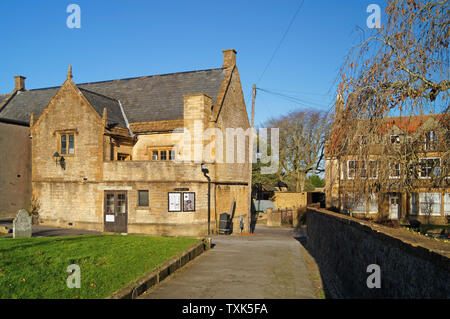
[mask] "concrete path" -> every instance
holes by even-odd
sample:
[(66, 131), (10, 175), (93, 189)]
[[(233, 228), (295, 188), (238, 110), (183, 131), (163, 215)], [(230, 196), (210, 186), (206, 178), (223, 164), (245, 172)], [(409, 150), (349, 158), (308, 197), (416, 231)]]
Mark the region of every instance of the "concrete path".
[[(77, 229), (72, 229), (55, 227), (40, 225), (32, 225), (32, 237), (48, 237), (63, 236), (86, 235), (90, 235), (101, 234), (101, 232), (85, 230)], [(12, 220), (3, 219), (2, 221), (0, 218), (0, 226), (5, 226), (12, 230), (13, 227)], [(12, 238), (12, 233), (4, 235), (0, 232), (0, 238)]]
[(214, 248), (206, 252), (175, 273), (160, 284), (145, 293), (141, 298), (159, 299), (164, 298), (184, 299), (239, 298), (261, 299), (266, 298), (315, 298), (314, 292), (308, 271), (301, 254), (299, 242), (293, 238), (293, 230), (288, 228), (271, 228), (261, 225), (257, 225), (254, 237), (233, 235), (213, 237)]

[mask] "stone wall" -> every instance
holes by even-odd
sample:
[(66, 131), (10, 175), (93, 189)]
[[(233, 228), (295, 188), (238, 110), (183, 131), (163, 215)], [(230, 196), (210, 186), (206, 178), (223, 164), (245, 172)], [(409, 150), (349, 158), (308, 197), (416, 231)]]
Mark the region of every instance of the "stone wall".
[(282, 209), (294, 207), (306, 207), (307, 203), (307, 193), (305, 192), (275, 192), (272, 201), (274, 205), (275, 209)]
[[(309, 207), (307, 214), (307, 248), (316, 260), (320, 269), (325, 293), (327, 297), (337, 298), (450, 298), (450, 244), (428, 239), (403, 229), (394, 229), (323, 210)], [(367, 278), (372, 274), (367, 272), (367, 267), (372, 264), (380, 265), (381, 275), (381, 288), (367, 288)]]
[(29, 209), (31, 197), (31, 141), (29, 137), (30, 132), (28, 126), (20, 125), (9, 123), (0, 122), (0, 214), (0, 218), (11, 218), (16, 216), (18, 210), (23, 209)]

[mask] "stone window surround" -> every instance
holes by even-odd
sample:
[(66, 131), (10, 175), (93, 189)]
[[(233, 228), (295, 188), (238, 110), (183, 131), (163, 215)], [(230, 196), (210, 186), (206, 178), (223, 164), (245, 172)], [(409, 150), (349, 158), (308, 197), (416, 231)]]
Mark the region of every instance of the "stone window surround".
[[(75, 140), (75, 136), (79, 134), (77, 129), (65, 129), (63, 130), (55, 130), (53, 134), (55, 136), (57, 136), (56, 143), (56, 148), (58, 153), (66, 157), (69, 156), (74, 156), (75, 154), (76, 145)], [(68, 136), (73, 134), (74, 138), (74, 153), (69, 155), (68, 150), (68, 138), (66, 141), (66, 152), (64, 155), (61, 151), (61, 137), (64, 135)]]
[[(137, 191), (137, 208), (149, 208), (150, 206), (150, 193), (148, 189), (140, 189), (138, 190)], [(142, 192), (147, 192), (147, 205), (141, 205), (140, 200), (140, 193)]]
[[(150, 162), (151, 161), (171, 161), (175, 159), (170, 159), (170, 152), (173, 151), (175, 156), (175, 151), (173, 146), (162, 146), (160, 147), (148, 147), (147, 150)], [(161, 151), (166, 151), (166, 159), (164, 160), (161, 159)], [(158, 159), (156, 160), (153, 159), (153, 152), (156, 151), (158, 152)]]

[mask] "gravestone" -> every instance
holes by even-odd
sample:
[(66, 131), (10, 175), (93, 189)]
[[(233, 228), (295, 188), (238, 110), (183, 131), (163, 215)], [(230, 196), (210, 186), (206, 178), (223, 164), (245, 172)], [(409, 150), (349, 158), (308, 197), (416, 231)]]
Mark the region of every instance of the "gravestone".
[(27, 211), (23, 209), (22, 209), (18, 211), (17, 216), (14, 220), (13, 223), (13, 238), (16, 238), (31, 237), (32, 231), (32, 219)]

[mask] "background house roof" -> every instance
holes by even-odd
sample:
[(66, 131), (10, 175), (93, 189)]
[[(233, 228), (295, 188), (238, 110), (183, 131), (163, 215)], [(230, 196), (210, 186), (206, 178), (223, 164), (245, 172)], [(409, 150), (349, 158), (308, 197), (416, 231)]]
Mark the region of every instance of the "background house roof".
[[(122, 115), (118, 101), (120, 101), (129, 122), (148, 122), (168, 120), (180, 120), (184, 118), (184, 102), (183, 95), (204, 93), (212, 98), (213, 104), (225, 75), (224, 68), (213, 69), (149, 76), (98, 82), (77, 84), (77, 86), (100, 115), (101, 117), (105, 106), (108, 111), (108, 124), (115, 123), (125, 128), (125, 121)], [(0, 118), (29, 122), (30, 116), (33, 111), (36, 120), (60, 87), (52, 87), (18, 92), (0, 111)]]
[(58, 87), (53, 88), (41, 89), (25, 91), (19, 91), (15, 93), (15, 94), (3, 108), (0, 112), (0, 117), (12, 120), (22, 121), (29, 123), (31, 113), (34, 113), (35, 120), (40, 115), (42, 111), (48, 104), (52, 97), (57, 93)]

